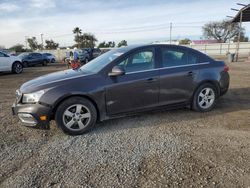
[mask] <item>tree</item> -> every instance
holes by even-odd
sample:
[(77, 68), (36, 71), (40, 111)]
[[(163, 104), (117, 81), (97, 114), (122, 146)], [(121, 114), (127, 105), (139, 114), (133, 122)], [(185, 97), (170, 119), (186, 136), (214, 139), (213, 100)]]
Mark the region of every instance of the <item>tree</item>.
[(9, 48), (9, 50), (17, 52), (26, 52), (26, 49), (24, 49), (24, 45), (20, 44), (17, 44)]
[(45, 40), (46, 46), (45, 44), (45, 48), (50, 50), (53, 49), (57, 49), (59, 45), (60, 44), (56, 43), (51, 39), (52, 40)]
[(74, 39), (77, 44), (76, 46), (79, 48), (94, 48), (95, 44), (97, 41), (97, 40), (94, 34), (90, 33), (82, 33), (82, 31), (79, 27), (75, 27), (77, 28), (74, 28), (73, 33), (76, 34), (75, 39)]
[(106, 43), (105, 41), (101, 43), (98, 45), (98, 48), (114, 48), (115, 46), (115, 42), (114, 41), (110, 41)]
[(106, 42), (104, 41), (102, 42), (98, 45), (98, 48), (106, 48), (107, 46), (106, 47)]
[(95, 36), (94, 34), (88, 33), (83, 33), (80, 37), (80, 47), (83, 48), (93, 48), (95, 47), (95, 43), (98, 41)]
[(127, 41), (125, 40), (123, 40), (119, 42), (117, 46), (119, 47), (126, 46), (127, 46)]
[(42, 45), (40, 43), (39, 45), (36, 39), (36, 37), (31, 37), (33, 38), (28, 38), (27, 40), (29, 47), (33, 50), (42, 49)]
[(76, 44), (77, 43), (79, 49), (80, 41), (80, 36), (82, 32), (82, 31), (79, 27), (75, 27), (73, 30), (73, 33), (76, 34), (75, 39)]
[(192, 41), (190, 39), (186, 38), (181, 40), (180, 39), (179, 44), (183, 45), (187, 45), (191, 43)]
[[(249, 40), (249, 38), (245, 36), (245, 34), (246, 33), (242, 32), (241, 31), (240, 42), (248, 42)], [(238, 42), (238, 37), (240, 36), (235, 36), (233, 40), (234, 42)]]
[(114, 48), (115, 46), (115, 42), (114, 41), (110, 41), (109, 40), (108, 45), (110, 48)]
[[(203, 28), (202, 27), (204, 37), (208, 39), (214, 39), (219, 41), (220, 42), (226, 42), (230, 39), (235, 38), (233, 37), (238, 36), (240, 30), (240, 26), (239, 23), (232, 23), (225, 20), (224, 20), (220, 22), (211, 22), (204, 25)], [(245, 33), (245, 29), (243, 28), (242, 27), (241, 31), (244, 35)]]

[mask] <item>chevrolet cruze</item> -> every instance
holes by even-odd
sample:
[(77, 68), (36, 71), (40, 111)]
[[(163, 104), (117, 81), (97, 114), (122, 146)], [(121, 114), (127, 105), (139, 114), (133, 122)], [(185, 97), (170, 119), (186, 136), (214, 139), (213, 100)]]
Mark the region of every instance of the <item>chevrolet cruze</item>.
[(193, 110), (201, 112), (206, 112), (213, 109), (219, 97), (226, 93), (229, 87), (229, 80), (228, 67), (223, 61), (217, 61), (198, 51), (183, 46), (167, 45), (141, 45), (139, 46), (130, 46), (111, 50), (91, 61), (87, 64), (77, 69), (68, 70), (57, 72), (36, 78), (23, 84), (16, 92), (16, 99), (12, 107), (13, 114), (18, 116), (22, 123), (26, 125), (38, 127), (43, 126), (48, 126), (51, 120), (55, 120), (57, 125), (66, 133), (73, 135), (83, 134), (94, 126), (96, 122), (158, 108), (173, 108), (189, 106)]

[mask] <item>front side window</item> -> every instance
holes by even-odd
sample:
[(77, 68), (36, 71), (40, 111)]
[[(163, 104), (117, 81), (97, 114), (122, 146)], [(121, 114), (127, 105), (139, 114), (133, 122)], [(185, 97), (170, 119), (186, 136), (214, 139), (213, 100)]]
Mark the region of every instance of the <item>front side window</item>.
[(35, 58), (35, 54), (29, 54), (28, 58)]
[(177, 49), (162, 48), (161, 52), (162, 56), (162, 67), (172, 67), (176, 66), (187, 65), (188, 63), (188, 57), (186, 51)]
[(154, 68), (154, 53), (151, 51), (143, 51), (134, 54), (121, 62), (119, 65), (123, 67), (127, 73), (132, 72), (142, 71), (146, 70), (150, 70)]
[(36, 58), (41, 58), (42, 56), (42, 55), (38, 53), (34, 53), (33, 56)]

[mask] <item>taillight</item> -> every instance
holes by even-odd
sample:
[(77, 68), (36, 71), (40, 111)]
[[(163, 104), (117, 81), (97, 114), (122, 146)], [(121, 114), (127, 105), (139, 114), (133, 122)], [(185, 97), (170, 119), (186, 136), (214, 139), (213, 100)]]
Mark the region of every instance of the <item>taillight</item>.
[(229, 66), (225, 65), (224, 66), (224, 71), (227, 72), (229, 71)]

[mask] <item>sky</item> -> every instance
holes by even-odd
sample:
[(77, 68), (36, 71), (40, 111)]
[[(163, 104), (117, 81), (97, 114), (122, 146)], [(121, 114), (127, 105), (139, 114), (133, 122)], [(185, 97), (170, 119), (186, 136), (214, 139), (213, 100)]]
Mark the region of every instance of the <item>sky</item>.
[[(250, 0), (241, 0), (237, 1), (231, 0), (177, 0), (173, 1), (163, 0), (0, 0), (0, 46), (10, 47), (18, 43), (25, 45), (25, 37), (36, 37), (39, 43), (41, 43), (40, 35), (43, 34), (44, 40), (48, 39), (52, 39), (60, 44), (60, 46), (66, 46), (74, 44), (73, 28), (80, 27), (83, 32), (87, 32), (94, 33), (99, 42), (106, 41), (113, 41), (118, 42), (124, 39), (130, 44), (141, 43), (147, 43), (157, 41), (165, 41), (169, 40), (170, 32), (170, 22), (173, 26), (172, 33), (172, 39), (180, 39), (185, 38), (198, 39), (202, 37), (202, 26), (206, 23), (212, 21), (219, 21), (225, 19), (227, 15), (233, 16), (237, 13), (229, 9), (232, 8), (242, 8), (235, 3), (240, 3), (249, 4)], [(250, 35), (250, 23), (244, 23), (247, 35)]]

